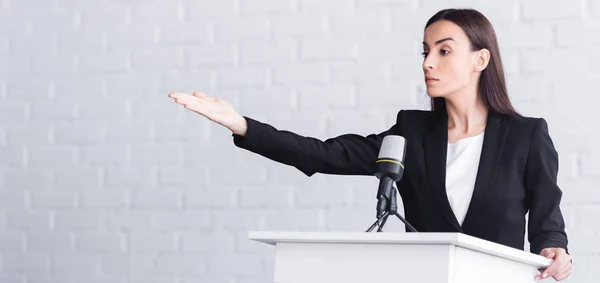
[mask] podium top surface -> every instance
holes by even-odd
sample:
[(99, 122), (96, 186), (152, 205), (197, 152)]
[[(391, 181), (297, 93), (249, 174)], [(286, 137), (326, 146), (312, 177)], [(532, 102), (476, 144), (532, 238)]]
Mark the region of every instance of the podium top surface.
[(268, 244), (274, 245), (278, 243), (307, 243), (340, 244), (379, 244), (402, 245), (452, 245), (505, 258), (540, 267), (548, 267), (553, 260), (535, 254), (503, 245), (461, 233), (434, 233), (428, 232), (406, 233), (401, 233), (383, 232), (379, 233), (353, 232), (286, 232), (264, 231), (250, 231), (248, 235), (249, 239)]

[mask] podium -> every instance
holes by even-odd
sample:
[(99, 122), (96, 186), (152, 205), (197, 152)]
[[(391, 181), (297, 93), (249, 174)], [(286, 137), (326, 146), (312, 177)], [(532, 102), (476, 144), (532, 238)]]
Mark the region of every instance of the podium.
[(251, 231), (248, 235), (250, 239), (275, 246), (274, 283), (318, 283), (323, 282), (366, 283), (390, 283), (394, 282), (427, 283), (531, 283), (538, 282), (534, 278), (540, 268), (548, 267), (552, 260), (541, 256), (460, 233), (397, 233), (333, 232), (281, 232)]

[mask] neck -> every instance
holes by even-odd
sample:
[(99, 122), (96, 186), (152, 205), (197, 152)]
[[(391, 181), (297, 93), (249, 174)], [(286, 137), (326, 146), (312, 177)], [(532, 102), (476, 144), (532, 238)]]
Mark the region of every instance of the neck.
[(458, 131), (461, 133), (468, 134), (474, 131), (477, 132), (486, 127), (487, 121), (488, 110), (483, 100), (478, 94), (477, 90), (477, 86), (461, 93), (455, 93), (446, 98), (446, 107), (448, 115), (448, 129)]

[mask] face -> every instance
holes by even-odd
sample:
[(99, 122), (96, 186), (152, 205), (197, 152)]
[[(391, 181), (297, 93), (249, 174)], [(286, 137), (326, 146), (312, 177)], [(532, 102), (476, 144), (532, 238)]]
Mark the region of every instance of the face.
[(449, 97), (469, 87), (476, 86), (479, 77), (479, 73), (484, 69), (487, 62), (486, 55), (490, 53), (484, 49), (477, 51), (472, 51), (471, 44), (465, 32), (457, 25), (450, 21), (444, 20), (440, 20), (430, 25), (425, 31), (424, 35), (423, 52), (424, 60), (422, 66), (424, 73), (427, 90), (427, 94), (431, 97)]

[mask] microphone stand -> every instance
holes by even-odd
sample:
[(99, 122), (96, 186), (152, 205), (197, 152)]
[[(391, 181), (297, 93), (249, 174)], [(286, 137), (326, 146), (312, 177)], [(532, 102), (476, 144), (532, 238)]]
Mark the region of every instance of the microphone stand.
[(398, 217), (413, 233), (418, 231), (400, 215), (397, 211), (398, 208), (397, 203), (397, 195), (392, 186), (389, 187), (392, 189), (385, 190), (385, 192), (379, 195), (378, 206), (378, 219), (364, 232), (370, 232), (377, 226), (379, 226), (377, 232), (382, 232), (382, 229), (388, 219), (389, 215), (394, 215)]

